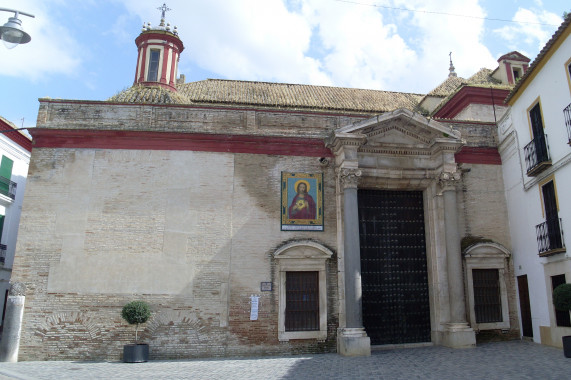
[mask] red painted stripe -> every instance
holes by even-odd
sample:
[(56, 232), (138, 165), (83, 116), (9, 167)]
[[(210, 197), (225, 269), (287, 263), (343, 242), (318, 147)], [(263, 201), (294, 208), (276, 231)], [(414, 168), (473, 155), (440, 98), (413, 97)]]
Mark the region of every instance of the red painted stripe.
[(512, 65), (508, 62), (507, 61), (503, 62), (505, 65), (507, 75), (508, 83), (510, 84), (514, 84), (514, 80), (512, 71), (511, 66)]
[(452, 119), (470, 104), (474, 103), (477, 104), (504, 106), (503, 100), (507, 97), (509, 90), (498, 89), (494, 89), (483, 87), (473, 87), (465, 86), (458, 91), (444, 106), (433, 115), (436, 118), (443, 118)]
[(162, 69), (160, 76), (160, 82), (166, 85), (168, 85), (168, 80), (166, 76), (168, 65), (168, 59), (169, 53), (172, 49), (169, 45), (165, 43), (163, 46)]
[(29, 138), (22, 134), (14, 128), (9, 124), (4, 122), (5, 121), (0, 120), (0, 132), (5, 136), (29, 152), (31, 152), (32, 146), (32, 142)]
[(176, 62), (178, 58), (178, 54), (174, 49), (172, 52), (171, 68), (170, 71), (170, 76), (168, 84), (176, 91), (176, 88), (174, 87), (176, 83)]
[(97, 131), (85, 130), (69, 130), (34, 128), (31, 132), (34, 139), (33, 148), (78, 148), (111, 149), (154, 150), (180, 150), (262, 154), (319, 157), (333, 157), (331, 151), (324, 146), (324, 140), (313, 138), (272, 137), (241, 135), (233, 135), (174, 133), (131, 131), (117, 131), (101, 130)]
[(478, 147), (470, 147), (464, 146), (459, 152), (455, 154), (455, 159), (457, 163), (481, 164), (496, 165), (502, 165), (501, 158), (497, 149), (498, 148)]
[(147, 53), (146, 44), (144, 44), (139, 48), (142, 49), (143, 49), (143, 54), (139, 56), (141, 60), (141, 70), (138, 82), (144, 82), (145, 78), (146, 66), (146, 55)]

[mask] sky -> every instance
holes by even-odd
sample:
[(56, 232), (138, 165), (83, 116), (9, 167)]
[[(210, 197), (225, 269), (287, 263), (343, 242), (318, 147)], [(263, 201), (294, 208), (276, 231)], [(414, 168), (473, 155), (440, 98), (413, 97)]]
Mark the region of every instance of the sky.
[[(515, 49), (533, 60), (561, 23), (564, 11), (571, 11), (569, 0), (169, 0), (166, 21), (177, 28), (185, 47), (179, 62), (179, 74), (184, 74), (187, 82), (211, 78), (334, 86), (417, 93), (427, 93), (448, 77), (450, 53), (458, 76), (467, 78), (483, 67), (495, 69), (499, 57)], [(38, 98), (97, 100), (105, 100), (133, 84), (137, 55), (134, 39), (140, 34), (143, 23), (159, 24), (162, 1), (150, 0), (0, 0), (0, 8), (14, 9), (33, 14), (35, 18), (20, 16), (24, 30), (33, 37), (30, 43), (9, 49), (0, 43), (0, 115), (20, 127), (35, 127), (39, 105)], [(5, 23), (14, 13), (0, 12), (0, 24)]]

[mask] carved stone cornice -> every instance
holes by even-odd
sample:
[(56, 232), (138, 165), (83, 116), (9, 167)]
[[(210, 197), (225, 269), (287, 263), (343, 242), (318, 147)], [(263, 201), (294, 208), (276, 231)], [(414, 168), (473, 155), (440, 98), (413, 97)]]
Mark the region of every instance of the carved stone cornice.
[(353, 147), (357, 148), (361, 146), (366, 143), (367, 138), (365, 135), (358, 133), (347, 133), (333, 132), (325, 141), (326, 147), (332, 150), (336, 155), (342, 147)]
[(360, 180), (362, 175), (362, 171), (357, 168), (339, 168), (338, 173), (339, 181), (342, 189), (351, 188), (356, 189)]

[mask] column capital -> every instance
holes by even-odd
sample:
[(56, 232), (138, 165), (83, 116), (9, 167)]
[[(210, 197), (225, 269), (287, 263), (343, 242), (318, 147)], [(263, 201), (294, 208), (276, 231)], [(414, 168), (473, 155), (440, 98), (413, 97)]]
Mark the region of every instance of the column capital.
[(460, 171), (441, 171), (437, 176), (437, 181), (440, 189), (439, 193), (441, 194), (446, 191), (456, 190), (455, 189), (461, 182), (462, 176)]
[(344, 189), (348, 188), (352, 188), (356, 189), (360, 180), (362, 175), (362, 171), (357, 168), (338, 168), (337, 171), (341, 187)]

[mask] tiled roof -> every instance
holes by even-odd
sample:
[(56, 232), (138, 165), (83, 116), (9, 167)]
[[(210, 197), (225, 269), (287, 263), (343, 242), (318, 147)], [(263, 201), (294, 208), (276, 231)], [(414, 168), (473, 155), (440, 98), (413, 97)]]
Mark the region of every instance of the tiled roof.
[(454, 76), (449, 76), (446, 80), (427, 94), (428, 96), (445, 97), (457, 89), (462, 84), (466, 83), (466, 79), (460, 77)]
[(465, 86), (474, 87), (481, 87), (501, 89), (512, 89), (511, 85), (502, 84), (500, 80), (496, 79), (491, 76), (494, 71), (486, 68), (482, 68), (476, 73), (467, 79), (459, 77), (449, 77), (437, 87), (427, 94), (427, 96), (439, 97), (443, 99), (430, 114), (434, 114), (437, 112)]
[(419, 94), (362, 89), (307, 85), (244, 81), (210, 79), (194, 82), (177, 85), (178, 93), (172, 93), (159, 87), (152, 87), (134, 86), (112, 97), (107, 101), (135, 103), (172, 104), (210, 104), (265, 107), (289, 109), (302, 109), (375, 113), (390, 111), (399, 108), (415, 109), (423, 95)]
[(485, 68), (482, 68), (475, 74), (468, 78), (467, 82), (470, 86), (471, 84), (480, 85), (500, 85), (502, 84), (501, 80), (496, 79), (492, 77), (493, 70)]
[(485, 68), (483, 68), (467, 79), (459, 77), (449, 77), (443, 82), (427, 94), (427, 96), (441, 97), (444, 98), (454, 93), (461, 87), (465, 85), (476, 86), (483, 86), (481, 85), (506, 88), (511, 87), (511, 86), (502, 85), (501, 81), (492, 77), (493, 70)]
[(567, 15), (567, 16), (551, 38), (542, 49), (534, 60), (530, 65), (528, 69), (505, 99), (505, 104), (513, 97), (532, 74), (555, 43), (563, 34), (566, 28), (568, 28), (571, 24), (571, 13)]
[(171, 91), (158, 86), (149, 86), (135, 85), (123, 91), (108, 99), (107, 101), (125, 103), (140, 103), (163, 104), (187, 104), (191, 101), (186, 97), (177, 92)]

